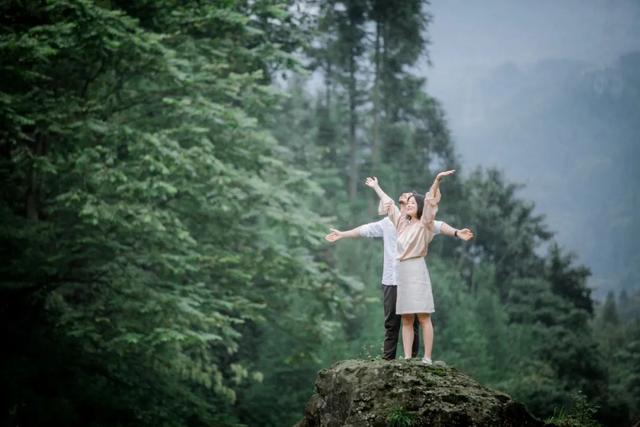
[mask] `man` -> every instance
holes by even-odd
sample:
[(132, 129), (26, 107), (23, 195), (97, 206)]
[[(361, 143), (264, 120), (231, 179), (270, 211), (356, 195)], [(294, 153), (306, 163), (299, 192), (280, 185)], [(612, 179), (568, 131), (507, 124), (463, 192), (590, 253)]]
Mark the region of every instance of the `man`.
[[(383, 239), (384, 259), (382, 278), (382, 288), (383, 296), (385, 336), (383, 350), (383, 359), (392, 360), (396, 358), (396, 351), (401, 321), (401, 317), (395, 313), (396, 306), (397, 286), (395, 279), (396, 249), (396, 230), (390, 219), (386, 217), (379, 221), (366, 224), (347, 231), (341, 231), (334, 229), (324, 238), (328, 241), (335, 242), (343, 238), (354, 238), (363, 237)], [(457, 237), (466, 241), (474, 237), (469, 229), (458, 230), (441, 221), (434, 221), (434, 233)], [(412, 348), (412, 357), (417, 356), (419, 345), (418, 322), (414, 321), (414, 340)], [(407, 201), (411, 193), (403, 193), (398, 199), (401, 215), (405, 215)]]

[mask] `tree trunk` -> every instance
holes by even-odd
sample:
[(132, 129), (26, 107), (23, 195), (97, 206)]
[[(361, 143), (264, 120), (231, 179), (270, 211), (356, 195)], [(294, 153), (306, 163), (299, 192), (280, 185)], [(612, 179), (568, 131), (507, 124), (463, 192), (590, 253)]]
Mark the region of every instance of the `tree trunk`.
[(332, 65), (331, 60), (327, 57), (325, 69), (326, 70), (325, 75), (325, 104), (328, 110), (330, 108), (331, 103), (332, 81), (333, 77), (332, 72)]
[(33, 150), (33, 156), (34, 158), (32, 162), (28, 180), (26, 195), (26, 215), (29, 220), (37, 221), (39, 218), (39, 181), (40, 181), (35, 163), (38, 157), (42, 156), (44, 145), (42, 138), (38, 137), (36, 140), (35, 146)]
[[(381, 89), (383, 92), (383, 98), (388, 98), (392, 96), (392, 94), (387, 93), (388, 89), (388, 84), (385, 88), (385, 79), (389, 76), (386, 76), (386, 71), (384, 66), (388, 61), (388, 42), (389, 38), (388, 29), (387, 25), (382, 25), (382, 32), (383, 33), (382, 40), (382, 52), (381, 71), (382, 75), (381, 82)], [(385, 101), (384, 105), (385, 111), (385, 116), (388, 121), (390, 116), (389, 113), (390, 103)]]
[(376, 22), (376, 33), (374, 50), (374, 70), (373, 105), (373, 125), (372, 140), (372, 170), (377, 171), (380, 160), (380, 113), (379, 109), (380, 101), (379, 85), (380, 79), (380, 36), (381, 26), (380, 22)]
[[(332, 93), (333, 70), (331, 59), (327, 57), (326, 65), (325, 80), (325, 105), (326, 123), (332, 123), (331, 119), (332, 111), (331, 107), (332, 99)], [(335, 136), (335, 132), (333, 132), (331, 140), (327, 142), (329, 149), (328, 157), (331, 162), (336, 162), (338, 158), (337, 147), (337, 142)]]
[(349, 111), (350, 109), (349, 126), (350, 151), (349, 162), (349, 196), (351, 200), (355, 200), (357, 193), (358, 172), (357, 157), (357, 145), (356, 132), (357, 120), (356, 105), (357, 101), (356, 86), (356, 61), (354, 52), (352, 51), (349, 60)]

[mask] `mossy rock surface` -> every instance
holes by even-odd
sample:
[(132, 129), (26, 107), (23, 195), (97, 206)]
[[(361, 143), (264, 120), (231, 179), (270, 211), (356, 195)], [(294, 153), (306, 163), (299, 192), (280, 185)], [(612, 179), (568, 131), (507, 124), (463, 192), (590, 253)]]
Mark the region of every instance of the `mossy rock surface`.
[(399, 360), (392, 361), (376, 360), (345, 360), (320, 371), (315, 384), (316, 391), (307, 404), (304, 417), (296, 427), (388, 426), (393, 424), (399, 413), (403, 422), (415, 426), (544, 426), (545, 424), (532, 416), (521, 403), (515, 401), (508, 395), (485, 387), (467, 375), (452, 367), (425, 366), (419, 359), (409, 361)]

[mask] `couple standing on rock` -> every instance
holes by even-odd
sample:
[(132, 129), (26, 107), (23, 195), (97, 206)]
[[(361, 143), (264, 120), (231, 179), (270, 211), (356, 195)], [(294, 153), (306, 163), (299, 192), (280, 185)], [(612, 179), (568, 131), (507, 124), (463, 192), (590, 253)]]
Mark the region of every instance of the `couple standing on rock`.
[(388, 215), (381, 221), (365, 224), (348, 231), (341, 231), (334, 229), (324, 238), (331, 242), (346, 238), (366, 237), (373, 238), (383, 238), (384, 246), (384, 261), (382, 284), (385, 321), (385, 332), (383, 358), (389, 360), (395, 359), (400, 325), (402, 323), (402, 340), (405, 359), (417, 356), (419, 344), (418, 333), (418, 323), (422, 329), (424, 346), (423, 363), (430, 365), (433, 343), (433, 328), (430, 315), (435, 311), (430, 278), (425, 261), (429, 244), (436, 234), (444, 234), (467, 241), (473, 238), (473, 232), (467, 228), (458, 230), (441, 221), (434, 220), (441, 196), (439, 186), (443, 177), (453, 174), (454, 170), (438, 173), (428, 192), (423, 196), (414, 192), (401, 194), (398, 201), (399, 209), (392, 200), (380, 187), (376, 177), (366, 179), (366, 185), (374, 190), (380, 198), (379, 213)]

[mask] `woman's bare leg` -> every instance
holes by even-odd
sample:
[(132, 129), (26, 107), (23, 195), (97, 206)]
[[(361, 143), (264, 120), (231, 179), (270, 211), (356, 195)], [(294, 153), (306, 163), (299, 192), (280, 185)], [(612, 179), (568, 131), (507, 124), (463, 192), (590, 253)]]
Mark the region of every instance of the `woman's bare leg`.
[(412, 354), (412, 348), (414, 337), (414, 325), (413, 327), (414, 319), (414, 314), (402, 314), (402, 337), (404, 354), (406, 359), (410, 359)]
[(420, 325), (423, 332), (424, 352), (424, 357), (430, 359), (431, 359), (433, 344), (434, 336), (432, 323), (430, 314), (426, 313), (417, 314)]

